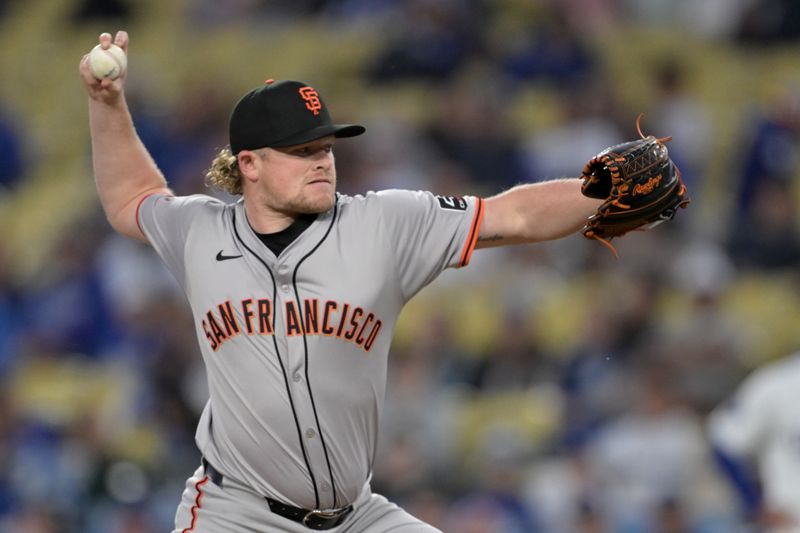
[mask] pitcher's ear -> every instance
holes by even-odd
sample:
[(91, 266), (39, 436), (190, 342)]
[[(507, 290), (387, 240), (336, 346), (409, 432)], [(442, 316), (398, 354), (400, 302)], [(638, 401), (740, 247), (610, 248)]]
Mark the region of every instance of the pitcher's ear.
[(243, 178), (249, 181), (256, 181), (263, 160), (262, 156), (258, 152), (249, 150), (241, 150), (237, 155), (238, 166)]

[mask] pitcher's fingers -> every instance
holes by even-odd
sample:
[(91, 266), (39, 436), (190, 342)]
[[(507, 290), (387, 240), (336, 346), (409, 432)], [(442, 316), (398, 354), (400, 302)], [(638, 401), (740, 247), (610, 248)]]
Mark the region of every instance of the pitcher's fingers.
[(114, 83), (116, 81), (109, 78), (104, 78), (101, 80), (99, 80), (102, 89), (110, 90), (113, 89), (119, 90), (118, 87), (118, 83), (116, 87)]
[(117, 31), (114, 39), (114, 43), (121, 48), (127, 53), (129, 38), (128, 33), (124, 30)]
[(103, 49), (108, 49), (110, 44), (111, 44), (111, 34), (107, 32), (103, 32), (105, 33), (100, 34), (98, 40), (101, 45)]
[(96, 85), (99, 81), (93, 76), (89, 67), (88, 54), (85, 54), (81, 60), (79, 64), (79, 71), (80, 75), (84, 82), (90, 85)]

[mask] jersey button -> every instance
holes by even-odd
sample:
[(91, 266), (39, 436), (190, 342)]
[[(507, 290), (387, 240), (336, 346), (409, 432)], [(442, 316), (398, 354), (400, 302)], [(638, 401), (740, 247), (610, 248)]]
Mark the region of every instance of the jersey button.
[(288, 293), (290, 289), (290, 288), (288, 284), (284, 284), (282, 285), (281, 286), (281, 290)]
[(331, 487), (327, 482), (323, 482), (321, 486), (321, 489), (324, 491), (328, 491), (332, 488)]
[(316, 432), (312, 429), (307, 429), (306, 434), (307, 438), (313, 438), (316, 434)]
[(301, 379), (301, 375), (300, 373), (296, 373), (293, 375), (293, 379), (295, 382), (299, 382)]
[(289, 269), (290, 268), (286, 265), (281, 265), (278, 267), (278, 271), (281, 273), (286, 273)]

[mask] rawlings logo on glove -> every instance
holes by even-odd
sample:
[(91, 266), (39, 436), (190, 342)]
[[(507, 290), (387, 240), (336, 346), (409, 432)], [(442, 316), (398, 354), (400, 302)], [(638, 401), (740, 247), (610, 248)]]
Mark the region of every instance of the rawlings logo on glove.
[(661, 180), (663, 176), (659, 175), (649, 179), (647, 183), (643, 184), (636, 184), (632, 193), (634, 195), (650, 194), (657, 187)]
[(582, 192), (585, 196), (605, 200), (595, 213), (588, 218), (582, 232), (586, 238), (598, 240), (605, 245), (617, 256), (616, 250), (610, 242), (614, 238), (636, 229), (647, 229), (673, 218), (678, 208), (685, 208), (690, 202), (685, 186), (681, 180), (681, 173), (669, 157), (665, 144), (671, 137), (659, 138), (643, 135), (639, 125), (642, 114), (636, 120), (637, 131), (642, 138), (607, 148), (587, 162), (582, 172)]

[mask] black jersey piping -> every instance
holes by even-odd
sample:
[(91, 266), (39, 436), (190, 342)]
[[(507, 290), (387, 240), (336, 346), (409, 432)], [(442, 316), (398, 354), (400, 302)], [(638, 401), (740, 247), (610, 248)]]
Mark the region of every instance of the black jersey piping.
[(292, 281), (299, 312), (302, 330), (304, 353), (304, 362), (306, 383), (318, 432), (322, 446), (330, 477), (333, 496), (333, 508), (337, 508), (337, 491), (327, 448), (320, 425), (309, 376), (308, 347), (306, 332), (305, 314), (303, 311), (297, 284), (297, 276), (300, 265), (318, 249), (327, 238), (331, 231), (334, 225), (338, 211), (338, 194), (335, 199), (331, 221), (328, 228), (320, 241), (304, 256), (298, 261), (293, 273)]
[[(273, 308), (272, 327), (273, 333), (272, 337), (275, 350), (283, 375), (286, 389), (297, 431), (299, 443), (302, 451), (304, 460), (314, 488), (315, 500), (316, 503), (315, 508), (319, 509), (319, 495), (316, 480), (304, 442), (302, 432), (292, 396), (287, 373), (285, 368), (278, 348), (276, 336), (275, 320), (277, 313)], [(273, 289), (273, 307), (276, 300), (277, 289), (275, 279), (273, 274), (267, 263), (246, 244), (240, 236), (236, 227), (236, 214), (235, 209), (232, 212), (234, 234), (243, 247), (247, 250), (264, 266), (268, 272), (272, 281)], [(316, 409), (314, 412), (316, 418)]]

